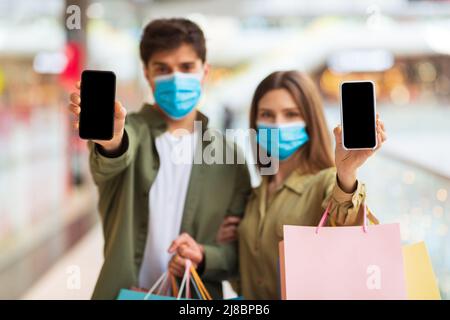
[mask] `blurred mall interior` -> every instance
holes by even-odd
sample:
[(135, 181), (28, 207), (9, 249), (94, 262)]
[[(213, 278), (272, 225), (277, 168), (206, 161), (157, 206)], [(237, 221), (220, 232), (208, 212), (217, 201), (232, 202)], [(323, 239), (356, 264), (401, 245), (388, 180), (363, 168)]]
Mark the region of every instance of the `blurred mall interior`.
[[(0, 299), (89, 299), (102, 261), (102, 236), (96, 210), (97, 192), (89, 173), (86, 144), (71, 127), (72, 120), (67, 110), (68, 95), (83, 68), (113, 70), (117, 76), (117, 96), (129, 112), (139, 109), (144, 101), (152, 101), (151, 93), (144, 79), (138, 49), (142, 27), (152, 19), (160, 17), (186, 17), (200, 24), (207, 37), (208, 59), (212, 67), (202, 109), (216, 128), (247, 128), (250, 100), (257, 83), (273, 70), (294, 69), (308, 72), (317, 84), (323, 97), (330, 131), (339, 121), (339, 82), (350, 79), (370, 79), (376, 82), (378, 110), (385, 123), (389, 139), (380, 151), (359, 173), (368, 186), (368, 203), (381, 222), (401, 222), (402, 239), (406, 244), (425, 240), (443, 299), (450, 298), (450, 1), (404, 0), (134, 0), (127, 1), (65, 0), (0, 0)], [(81, 29), (67, 27), (72, 4), (81, 10)], [(70, 287), (70, 275), (79, 272), (82, 286)]]

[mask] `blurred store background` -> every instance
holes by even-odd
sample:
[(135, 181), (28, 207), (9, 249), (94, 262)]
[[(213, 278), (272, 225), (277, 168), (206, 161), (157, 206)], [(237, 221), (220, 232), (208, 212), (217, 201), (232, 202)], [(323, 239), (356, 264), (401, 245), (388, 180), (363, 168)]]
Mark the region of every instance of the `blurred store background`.
[[(208, 41), (208, 57), (212, 67), (206, 101), (202, 108), (216, 128), (247, 128), (249, 104), (255, 86), (266, 74), (279, 69), (298, 69), (310, 73), (319, 87), (324, 99), (330, 129), (339, 122), (338, 83), (347, 79), (371, 79), (376, 82), (379, 112), (385, 121), (389, 139), (381, 151), (360, 172), (361, 179), (367, 183), (369, 205), (382, 222), (401, 222), (403, 240), (408, 243), (424, 240), (428, 248), (443, 298), (450, 298), (450, 1), (379, 0), (152, 0), (109, 1), (81, 0), (0, 0), (0, 299), (86, 299), (90, 297), (102, 260), (102, 238), (96, 211), (97, 194), (88, 170), (86, 145), (71, 128), (71, 119), (66, 109), (69, 93), (83, 68), (114, 70), (118, 78), (117, 96), (130, 112), (139, 109), (143, 101), (151, 101), (151, 94), (144, 80), (138, 52), (138, 44), (142, 27), (153, 18), (179, 16), (190, 18), (202, 26)], [(78, 11), (80, 20), (73, 20)]]

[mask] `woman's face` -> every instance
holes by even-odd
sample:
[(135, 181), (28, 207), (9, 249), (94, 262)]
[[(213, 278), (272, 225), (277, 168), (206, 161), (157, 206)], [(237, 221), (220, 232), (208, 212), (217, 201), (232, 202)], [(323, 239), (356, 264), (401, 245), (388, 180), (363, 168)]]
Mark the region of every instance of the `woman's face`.
[(275, 89), (268, 92), (259, 100), (256, 121), (257, 122), (275, 124), (281, 124), (293, 122), (304, 121), (304, 120), (300, 114), (299, 108), (287, 89)]

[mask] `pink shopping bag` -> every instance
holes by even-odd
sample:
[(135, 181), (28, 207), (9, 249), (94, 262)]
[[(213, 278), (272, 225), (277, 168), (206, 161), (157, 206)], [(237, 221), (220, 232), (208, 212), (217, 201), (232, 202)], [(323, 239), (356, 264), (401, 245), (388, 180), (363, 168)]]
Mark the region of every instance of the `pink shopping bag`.
[(324, 214), (318, 227), (284, 226), (284, 241), (280, 245), (280, 267), (282, 299), (406, 299), (405, 278), (399, 224), (367, 225), (366, 208), (364, 204), (364, 226), (350, 227), (323, 227), (329, 211), (329, 206)]

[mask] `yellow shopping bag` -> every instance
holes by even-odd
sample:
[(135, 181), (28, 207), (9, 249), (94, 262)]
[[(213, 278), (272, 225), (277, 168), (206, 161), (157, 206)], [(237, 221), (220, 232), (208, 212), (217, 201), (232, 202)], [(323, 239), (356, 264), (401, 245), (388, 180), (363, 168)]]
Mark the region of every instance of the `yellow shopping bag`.
[(403, 246), (403, 254), (407, 294), (408, 300), (440, 300), (441, 298), (436, 279), (428, 253), (424, 242), (421, 242)]

